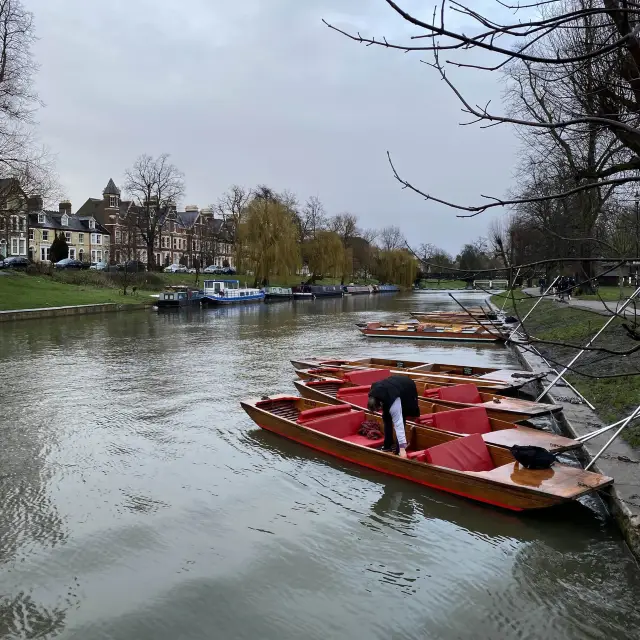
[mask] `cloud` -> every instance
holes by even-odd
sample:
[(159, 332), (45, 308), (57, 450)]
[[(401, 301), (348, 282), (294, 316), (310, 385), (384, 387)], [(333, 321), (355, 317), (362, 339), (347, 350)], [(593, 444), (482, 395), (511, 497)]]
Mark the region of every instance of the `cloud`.
[[(383, 0), (278, 0), (232, 3), (191, 0), (174, 3), (145, 0), (92, 3), (76, 0), (60, 3), (32, 0), (39, 40), (35, 53), (41, 65), (37, 86), (47, 106), (39, 115), (41, 136), (58, 154), (60, 176), (75, 206), (100, 193), (110, 176), (121, 183), (123, 173), (139, 154), (169, 152), (188, 180), (185, 203), (209, 204), (234, 182), (250, 186), (260, 183), (296, 192), (301, 200), (317, 194), (330, 212), (351, 211), (359, 216), (363, 228), (399, 224), (414, 243), (432, 242), (452, 251), (485, 231), (489, 216), (462, 222), (452, 211), (402, 190), (391, 174), (384, 152), (389, 149), (403, 176), (430, 192), (465, 203), (477, 203), (480, 194), (503, 195), (510, 182), (516, 142), (509, 128), (483, 129), (457, 126), (464, 117), (455, 98), (419, 56), (358, 45), (322, 25), (321, 17), (348, 29), (390, 38), (403, 38), (415, 32), (392, 12)], [(499, 101), (501, 87), (489, 76), (462, 71), (455, 76), (474, 102)], [(423, 6), (411, 0), (409, 9)]]

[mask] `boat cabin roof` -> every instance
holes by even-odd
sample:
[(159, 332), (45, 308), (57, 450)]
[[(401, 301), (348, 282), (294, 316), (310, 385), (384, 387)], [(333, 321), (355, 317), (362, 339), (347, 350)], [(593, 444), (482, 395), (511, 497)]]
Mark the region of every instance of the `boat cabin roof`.
[(205, 280), (204, 283), (204, 288), (209, 289), (221, 288), (222, 287), (226, 289), (239, 289), (239, 280)]

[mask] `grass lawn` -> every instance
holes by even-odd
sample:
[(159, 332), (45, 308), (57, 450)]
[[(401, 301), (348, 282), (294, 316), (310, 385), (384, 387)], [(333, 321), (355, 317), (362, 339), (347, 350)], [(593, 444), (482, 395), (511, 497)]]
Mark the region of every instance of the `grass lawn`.
[(633, 293), (634, 289), (631, 287), (622, 287), (624, 288), (609, 286), (601, 286), (598, 290), (599, 295), (581, 295), (576, 297), (582, 300), (593, 300), (616, 301), (628, 298)]
[[(630, 414), (636, 407), (640, 398), (640, 351), (623, 357), (600, 352), (586, 352), (575, 365), (575, 371), (568, 373), (567, 378), (595, 407), (600, 418), (606, 423), (612, 423)], [(566, 343), (576, 348), (540, 343), (535, 345), (554, 366), (559, 369), (576, 355), (578, 349), (586, 343), (607, 320), (605, 316), (544, 301), (536, 309), (527, 320), (525, 324), (530, 335), (543, 340)], [(593, 345), (616, 351), (625, 351), (636, 345), (623, 328), (621, 321), (615, 320)], [(636, 447), (640, 447), (640, 420), (623, 432), (623, 438)], [(523, 317), (536, 300), (519, 300), (516, 294), (517, 315)], [(513, 314), (513, 304), (509, 300), (504, 308), (507, 313)], [(504, 298), (495, 295), (491, 300), (500, 307)], [(617, 378), (605, 377), (623, 373), (636, 374)], [(562, 396), (562, 389), (557, 392)]]
[(28, 275), (17, 273), (9, 275), (0, 275), (0, 310), (22, 309), (103, 303), (138, 303), (149, 301), (150, 291), (138, 291), (136, 296), (129, 295), (124, 296), (121, 290), (116, 288), (97, 287), (93, 285), (78, 285), (55, 281), (50, 277), (42, 275)]
[(420, 283), (420, 288), (427, 289), (464, 289), (467, 283), (465, 281), (457, 280), (422, 280)]

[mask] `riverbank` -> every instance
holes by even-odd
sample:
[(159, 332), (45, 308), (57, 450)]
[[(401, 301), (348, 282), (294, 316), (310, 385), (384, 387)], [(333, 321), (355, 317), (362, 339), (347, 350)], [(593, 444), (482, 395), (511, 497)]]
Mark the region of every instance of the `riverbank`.
[[(596, 407), (596, 411), (592, 410), (561, 380), (544, 399), (564, 407), (560, 419), (563, 431), (570, 437), (584, 436), (631, 413), (640, 398), (640, 381), (638, 377), (599, 379), (589, 378), (583, 375), (569, 374), (566, 379)], [(603, 495), (630, 549), (636, 558), (640, 560), (640, 479), (638, 475), (639, 453), (637, 447), (640, 443), (640, 428), (636, 425), (623, 432), (624, 439), (617, 439), (595, 463), (594, 470), (614, 478), (614, 485)], [(527, 320), (526, 327), (529, 334), (540, 339), (582, 345), (606, 322), (606, 317), (593, 312), (568, 308), (549, 301), (542, 301)], [(537, 383), (539, 393), (555, 376), (550, 367), (560, 370), (575, 354), (577, 350), (555, 345), (536, 344), (542, 357), (524, 345), (515, 344), (514, 348), (524, 367), (538, 373), (547, 373), (546, 381)], [(583, 357), (590, 361), (581, 363), (579, 369), (592, 376), (605, 375), (620, 371), (621, 366), (600, 354), (586, 353)], [(578, 455), (584, 467), (597, 454), (611, 436), (610, 431), (585, 443)], [(617, 320), (595, 345), (620, 349), (623, 329)], [(530, 309), (534, 301), (528, 300), (517, 301), (517, 312), (522, 317)], [(622, 366), (628, 371), (638, 366), (638, 361), (628, 361)], [(504, 299), (500, 296), (493, 296), (492, 303), (501, 306)], [(513, 305), (509, 301), (505, 307), (513, 313)]]
[[(612, 423), (630, 414), (637, 405), (640, 397), (640, 375), (611, 378), (606, 377), (623, 373), (632, 374), (640, 370), (640, 352), (621, 357), (599, 352), (586, 352), (574, 366), (575, 371), (567, 374), (567, 380), (572, 384), (595, 406), (598, 417), (606, 423)], [(576, 308), (545, 300), (541, 302), (525, 323), (526, 330), (532, 336), (541, 340), (562, 344), (537, 344), (536, 347), (549, 362), (557, 367), (562, 367), (570, 361), (607, 320), (605, 316), (589, 310)], [(615, 320), (593, 345), (615, 351), (620, 351), (633, 346), (620, 320)], [(640, 424), (627, 427), (622, 437), (634, 447), (640, 447)], [(520, 291), (516, 299), (518, 316), (523, 317), (535, 303), (534, 299), (519, 300)], [(504, 309), (509, 314), (514, 314), (513, 304), (509, 299)], [(491, 301), (498, 306), (502, 306), (504, 297), (494, 296)]]
[[(123, 273), (110, 274), (93, 271), (55, 271), (51, 274), (27, 274), (19, 272), (0, 272), (0, 310), (16, 310), (83, 305), (108, 304), (126, 305), (144, 302), (152, 304), (153, 300), (150, 296), (171, 285), (201, 286), (204, 279), (231, 280), (238, 280), (252, 284), (252, 277), (241, 274), (223, 276), (200, 274), (197, 282), (195, 274), (149, 273), (127, 274), (126, 279)], [(273, 286), (290, 286), (301, 283), (299, 275), (274, 279)], [(339, 284), (341, 280), (328, 278), (323, 280), (319, 280), (317, 284)], [(126, 283), (127, 295), (123, 295)]]

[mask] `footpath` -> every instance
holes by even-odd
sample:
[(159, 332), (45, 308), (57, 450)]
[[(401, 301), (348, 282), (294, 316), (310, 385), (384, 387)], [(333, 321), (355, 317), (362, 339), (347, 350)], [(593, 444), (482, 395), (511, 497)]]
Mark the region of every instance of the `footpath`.
[[(575, 308), (580, 308), (604, 315), (610, 315), (618, 310), (625, 300), (603, 302), (599, 300), (583, 300), (573, 297), (570, 300), (560, 301), (553, 295), (547, 293), (547, 299), (554, 302), (559, 305), (567, 306)], [(541, 297), (539, 288), (523, 288), (521, 293), (534, 297)], [(622, 315), (632, 317), (639, 314), (633, 304), (622, 311)]]

